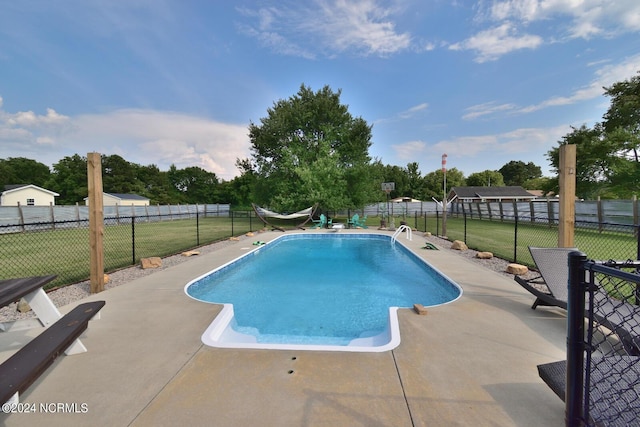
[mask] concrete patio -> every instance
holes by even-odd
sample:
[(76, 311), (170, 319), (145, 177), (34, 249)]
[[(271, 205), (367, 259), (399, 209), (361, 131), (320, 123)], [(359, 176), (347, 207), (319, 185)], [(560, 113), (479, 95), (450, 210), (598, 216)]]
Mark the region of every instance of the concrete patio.
[[(482, 267), (448, 249), (423, 250), (424, 239), (414, 233), (413, 241), (399, 240), (461, 286), (465, 293), (457, 302), (429, 309), (425, 317), (409, 309), (398, 310), (402, 341), (396, 349), (381, 353), (365, 353), (221, 349), (204, 346), (199, 338), (222, 307), (195, 301), (184, 295), (183, 288), (188, 281), (254, 248), (247, 240), (230, 244), (212, 253), (191, 257), (188, 261), (87, 298), (107, 301), (99, 320), (92, 321), (82, 340), (89, 352), (59, 358), (21, 398), (21, 402), (35, 404), (36, 413), (0, 414), (0, 419), (6, 426), (70, 426), (81, 425), (104, 426), (253, 426), (564, 426), (564, 405), (537, 375), (536, 365), (565, 358), (565, 313), (553, 308), (530, 309), (534, 298), (509, 278)], [(0, 334), (0, 359), (4, 359), (40, 331), (36, 330)], [(62, 410), (44, 413), (39, 404), (63, 403)], [(283, 233), (261, 233), (258, 240), (269, 241)], [(74, 303), (60, 311), (73, 309)]]

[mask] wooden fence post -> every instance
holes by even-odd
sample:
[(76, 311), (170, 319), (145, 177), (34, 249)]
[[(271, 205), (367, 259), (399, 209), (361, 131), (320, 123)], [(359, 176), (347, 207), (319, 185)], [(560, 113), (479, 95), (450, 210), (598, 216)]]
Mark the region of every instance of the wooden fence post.
[(567, 144), (559, 147), (559, 213), (558, 242), (558, 247), (574, 247), (575, 207), (576, 173), (576, 144)]
[(103, 208), (103, 193), (101, 163), (101, 155), (98, 153), (88, 153), (87, 158), (88, 186), (89, 216), (90, 258), (90, 290), (92, 294), (104, 291), (104, 254), (103, 243), (104, 231)]

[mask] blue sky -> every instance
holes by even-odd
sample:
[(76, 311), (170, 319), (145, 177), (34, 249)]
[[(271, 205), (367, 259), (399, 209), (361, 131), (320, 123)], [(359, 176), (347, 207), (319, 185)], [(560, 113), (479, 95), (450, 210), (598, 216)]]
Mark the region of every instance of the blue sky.
[(374, 127), (370, 154), (385, 163), (402, 166), (417, 161), (423, 174), (440, 169), (442, 153), (448, 155), (447, 166), (469, 173), (498, 169), (511, 160), (533, 162), (551, 177), (546, 153), (575, 126), (600, 122), (609, 104), (602, 87), (634, 76), (640, 69), (640, 2), (634, 0), (510, 0), (506, 1), (394, 0), (225, 1), (221, 0), (51, 0), (0, 1), (0, 158), (26, 157), (51, 165), (66, 156), (95, 152), (119, 156), (142, 165), (156, 164), (159, 168), (199, 166), (226, 180), (236, 176), (235, 159), (249, 157), (248, 123), (258, 123), (275, 101), (295, 95), (302, 83), (317, 91), (325, 85), (342, 90), (341, 99), (352, 115), (363, 118)]

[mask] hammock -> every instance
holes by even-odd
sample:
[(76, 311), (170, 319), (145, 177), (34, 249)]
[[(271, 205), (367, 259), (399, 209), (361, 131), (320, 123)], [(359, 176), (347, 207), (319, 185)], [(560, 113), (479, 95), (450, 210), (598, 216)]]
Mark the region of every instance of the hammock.
[(296, 225), (297, 228), (304, 229), (303, 226), (310, 220), (315, 212), (317, 205), (312, 206), (306, 209), (290, 214), (280, 214), (258, 206), (252, 203), (252, 205), (259, 219), (267, 225), (275, 229), (280, 230), (284, 232), (286, 230), (282, 228), (269, 223), (264, 217), (286, 220), (294, 219), (299, 218), (306, 217), (305, 221), (298, 225)]

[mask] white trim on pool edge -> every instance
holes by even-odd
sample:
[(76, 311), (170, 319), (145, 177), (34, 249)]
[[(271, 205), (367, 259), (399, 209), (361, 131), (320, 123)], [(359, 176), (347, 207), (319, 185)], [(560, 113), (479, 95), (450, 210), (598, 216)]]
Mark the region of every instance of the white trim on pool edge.
[(231, 326), (234, 320), (233, 304), (224, 304), (222, 310), (202, 335), (201, 339), (204, 344), (212, 347), (227, 348), (262, 349), (295, 350), (324, 351), (369, 352), (381, 352), (391, 350), (397, 347), (401, 342), (397, 312), (398, 307), (389, 307), (388, 327), (381, 333), (373, 337), (357, 338), (353, 340), (347, 345), (290, 344), (282, 343), (258, 343), (255, 336), (237, 332)]
[[(222, 348), (263, 349), (288, 350), (327, 351), (365, 352), (382, 352), (392, 350), (400, 344), (401, 340), (397, 313), (398, 307), (389, 307), (389, 315), (386, 329), (379, 334), (371, 337), (353, 339), (348, 345), (289, 344), (285, 343), (259, 343), (255, 336), (235, 331), (232, 326), (235, 321), (235, 317), (232, 304), (223, 304), (223, 308), (206, 330), (201, 337), (202, 342), (210, 347)], [(259, 246), (254, 249), (190, 281), (185, 285), (184, 290), (187, 296), (195, 300), (212, 304), (221, 304), (200, 300), (190, 295), (187, 290), (191, 284), (222, 269), (259, 250), (263, 247)], [(400, 242), (396, 241), (445, 279), (457, 287), (460, 291), (459, 295), (453, 300), (435, 306), (452, 303), (461, 297), (463, 290), (458, 284), (420, 257), (415, 254), (413, 250)], [(294, 235), (283, 235), (275, 238), (264, 245), (268, 245), (282, 238), (292, 237)], [(375, 233), (363, 234), (358, 233), (359, 236), (390, 236)], [(312, 236), (320, 236), (313, 233), (296, 233), (295, 236), (305, 235)], [(343, 233), (342, 236), (353, 233)]]

